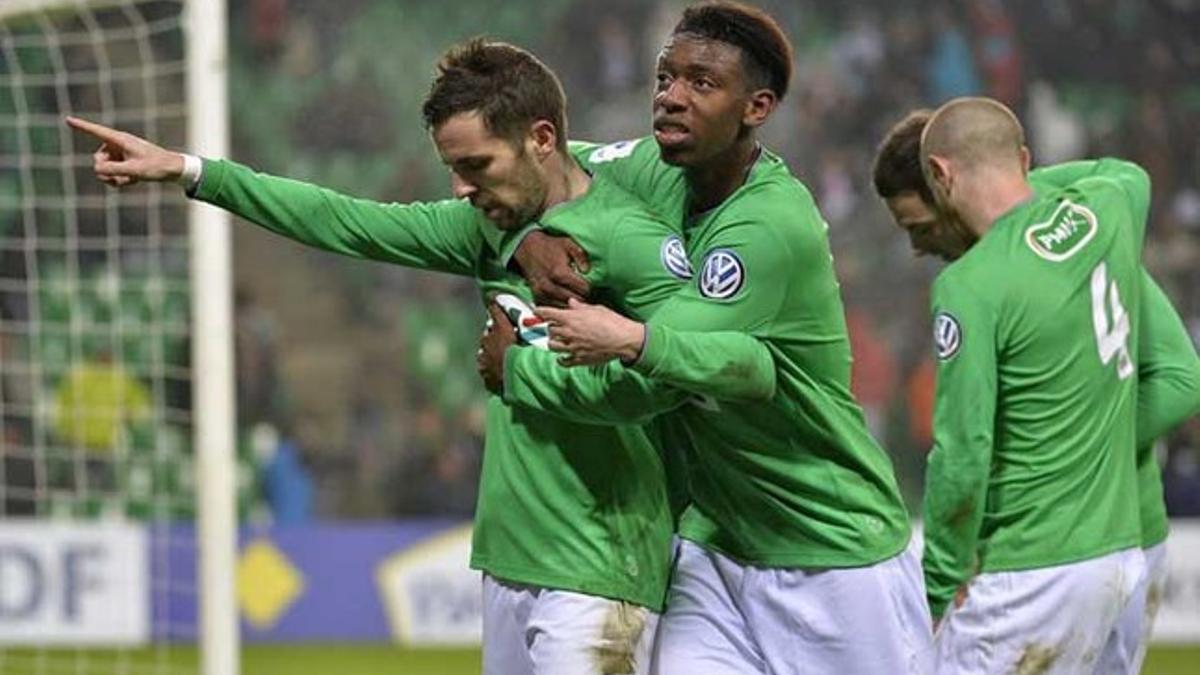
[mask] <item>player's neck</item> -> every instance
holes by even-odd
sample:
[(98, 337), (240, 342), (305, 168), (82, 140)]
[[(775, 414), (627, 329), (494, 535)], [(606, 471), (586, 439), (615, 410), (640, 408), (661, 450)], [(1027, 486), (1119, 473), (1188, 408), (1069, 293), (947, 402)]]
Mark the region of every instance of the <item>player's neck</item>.
[(963, 222), (979, 237), (983, 237), (1001, 217), (1033, 196), (1033, 191), (1024, 176), (1019, 174), (986, 172), (979, 174), (968, 181), (964, 188), (968, 196), (969, 208), (960, 210)]
[(549, 182), (545, 208), (548, 209), (565, 202), (573, 200), (586, 194), (590, 186), (591, 176), (572, 158), (556, 152), (552, 157), (547, 160), (550, 164), (547, 168)]
[(761, 149), (753, 135), (749, 135), (744, 139), (740, 140), (724, 152), (712, 158), (703, 164), (686, 168), (685, 172), (689, 188), (689, 212), (693, 214), (705, 212), (720, 204), (737, 190), (745, 182), (751, 168), (760, 155)]

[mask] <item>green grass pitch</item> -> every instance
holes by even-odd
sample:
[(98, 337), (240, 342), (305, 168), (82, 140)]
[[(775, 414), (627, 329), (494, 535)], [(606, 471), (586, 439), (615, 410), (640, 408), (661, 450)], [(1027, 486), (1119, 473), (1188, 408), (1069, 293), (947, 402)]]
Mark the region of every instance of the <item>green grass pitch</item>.
[[(388, 645), (328, 644), (256, 645), (242, 647), (242, 675), (475, 675), (480, 671), (480, 652), (475, 649), (407, 649)], [(175, 648), (160, 651), (144, 650), (117, 653), (93, 650), (56, 650), (52, 651), (6, 650), (0, 648), (0, 675), (117, 675), (197, 675), (195, 649)], [(1192, 646), (1159, 646), (1152, 649), (1142, 672), (1146, 675), (1190, 675), (1197, 672), (1196, 664), (1200, 662), (1200, 645)]]

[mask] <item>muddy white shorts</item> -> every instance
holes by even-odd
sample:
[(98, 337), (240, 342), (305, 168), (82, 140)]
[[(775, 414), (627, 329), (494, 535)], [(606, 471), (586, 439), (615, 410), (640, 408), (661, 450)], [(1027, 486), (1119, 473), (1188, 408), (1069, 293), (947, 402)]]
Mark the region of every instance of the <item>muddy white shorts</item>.
[(651, 648), (660, 615), (642, 606), (596, 596), (511, 583), (484, 574), (483, 579), (483, 675), (644, 675), (649, 672)]
[(1129, 604), (1119, 619), (1116, 632), (1105, 648), (1096, 671), (1097, 675), (1113, 673), (1140, 673), (1154, 621), (1161, 603), (1167, 574), (1166, 561), (1166, 542), (1144, 549), (1145, 563), (1145, 573), (1136, 588)]
[(654, 672), (661, 675), (741, 675), (764, 673), (775, 675), (821, 674), (890, 675), (924, 675), (930, 655), (931, 624), (918, 557), (912, 549), (872, 566), (845, 569), (761, 568), (743, 565), (688, 541), (682, 541), (655, 650)]
[(947, 612), (934, 638), (934, 672), (938, 675), (978, 675), (1024, 673), (1044, 675), (1089, 674), (1096, 672), (1105, 646), (1117, 630), (1118, 620), (1129, 604), (1144, 571), (1144, 557), (1141, 548), (1132, 548), (1084, 561), (1038, 569), (980, 574), (971, 580), (964, 604)]

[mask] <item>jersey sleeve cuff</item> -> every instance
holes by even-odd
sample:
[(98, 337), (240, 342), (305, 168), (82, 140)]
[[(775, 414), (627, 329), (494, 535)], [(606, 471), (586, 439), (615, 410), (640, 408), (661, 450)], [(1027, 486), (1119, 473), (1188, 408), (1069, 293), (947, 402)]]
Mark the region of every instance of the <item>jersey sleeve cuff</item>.
[(227, 168), (223, 162), (201, 158), (197, 158), (202, 162), (199, 176), (194, 188), (188, 191), (188, 196), (201, 201), (212, 202), (219, 196)]
[(201, 158), (195, 155), (184, 153), (182, 155), (184, 163), (184, 167), (177, 181), (184, 189), (186, 194), (190, 196), (194, 194), (202, 178), (203, 167), (203, 163)]
[(669, 351), (669, 344), (672, 339), (670, 329), (663, 326), (651, 323), (646, 323), (643, 344), (638, 358), (628, 365), (641, 374), (651, 377), (657, 372), (659, 367)]

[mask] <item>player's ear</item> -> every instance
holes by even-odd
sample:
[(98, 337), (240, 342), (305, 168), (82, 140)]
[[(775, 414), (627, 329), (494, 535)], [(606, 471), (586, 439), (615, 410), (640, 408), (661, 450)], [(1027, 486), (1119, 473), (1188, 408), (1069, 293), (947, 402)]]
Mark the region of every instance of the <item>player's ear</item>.
[(929, 183), (931, 188), (940, 188), (948, 192), (952, 181), (948, 159), (937, 155), (929, 155), (925, 166), (926, 174), (926, 178)]
[(1031, 153), (1026, 145), (1022, 145), (1019, 152), (1022, 168), (1023, 175), (1028, 175), (1031, 165)]
[(550, 120), (538, 119), (531, 125), (527, 140), (535, 156), (540, 160), (556, 152), (558, 132), (554, 124)]
[(743, 125), (754, 128), (763, 125), (778, 105), (778, 98), (772, 89), (762, 88), (751, 93), (746, 103), (742, 121)]

